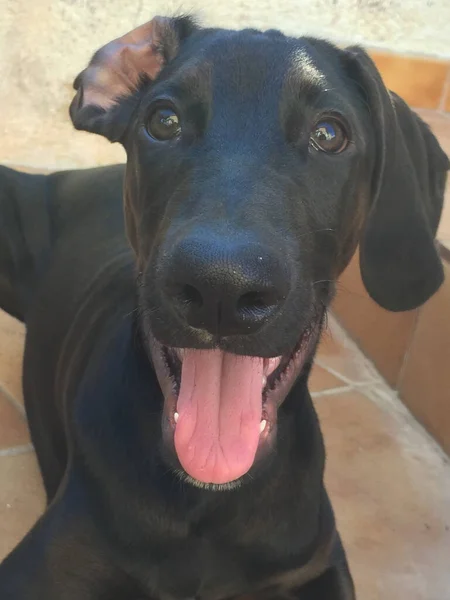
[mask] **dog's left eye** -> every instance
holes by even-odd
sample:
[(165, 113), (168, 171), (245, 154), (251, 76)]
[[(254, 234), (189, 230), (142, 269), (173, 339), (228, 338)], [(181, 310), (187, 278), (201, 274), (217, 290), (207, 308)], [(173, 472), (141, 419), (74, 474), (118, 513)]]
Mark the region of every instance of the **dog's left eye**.
[(147, 130), (150, 135), (157, 140), (162, 141), (167, 141), (175, 138), (179, 136), (181, 132), (180, 119), (173, 109), (164, 107), (160, 107), (151, 114), (147, 124)]
[(337, 119), (327, 119), (318, 122), (313, 129), (310, 140), (313, 147), (324, 152), (337, 154), (344, 151), (348, 144), (348, 138), (343, 125)]

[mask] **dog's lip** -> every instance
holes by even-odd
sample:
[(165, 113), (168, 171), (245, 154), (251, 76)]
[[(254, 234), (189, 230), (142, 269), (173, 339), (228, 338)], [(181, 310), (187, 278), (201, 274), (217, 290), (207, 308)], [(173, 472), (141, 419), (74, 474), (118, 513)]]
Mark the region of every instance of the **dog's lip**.
[[(261, 388), (262, 392), (262, 420), (267, 420), (267, 426), (262, 433), (266, 434), (275, 425), (277, 412), (302, 370), (316, 341), (320, 328), (317, 323), (312, 323), (310, 327), (303, 332), (298, 343), (294, 349), (278, 356), (265, 358), (264, 375)], [(179, 389), (179, 380), (174, 372), (174, 366), (180, 370), (184, 354), (188, 348), (167, 345), (160, 342), (150, 333), (149, 343), (152, 360), (165, 401), (165, 416), (173, 429), (176, 425), (176, 407)]]
[[(293, 357), (292, 353), (286, 356), (280, 356), (269, 358), (263, 358), (264, 363), (263, 374), (261, 385), (261, 391), (262, 407), (260, 433), (262, 439), (268, 434), (273, 422), (273, 412), (268, 405), (270, 402), (270, 392), (275, 389), (279, 380)], [(166, 365), (166, 370), (173, 384), (173, 391), (170, 404), (169, 419), (174, 428), (178, 421), (177, 403), (180, 383), (179, 376), (187, 348), (175, 348), (161, 345), (160, 350), (163, 354)]]
[[(283, 355), (269, 358), (263, 358), (264, 366), (262, 384), (263, 395), (268, 385), (269, 387), (273, 376), (276, 377), (276, 372), (280, 371), (287, 363)], [(162, 344), (161, 349), (165, 357), (166, 362), (173, 377), (176, 371), (181, 370), (181, 366), (187, 349), (183, 348), (171, 347), (163, 345)], [(180, 385), (177, 379), (174, 383), (176, 388)]]
[[(320, 323), (314, 322), (301, 336), (299, 342), (293, 350), (277, 357), (265, 358), (265, 369), (267, 380), (261, 387), (261, 400), (262, 404), (261, 419), (261, 426), (258, 446), (254, 461), (253, 466), (266, 454), (275, 441), (277, 426), (278, 410), (301, 373), (313, 350), (320, 331)], [(153, 364), (164, 398), (164, 402), (162, 414), (162, 427), (163, 439), (167, 447), (174, 472), (187, 481), (192, 483), (192, 477), (185, 473), (174, 450), (174, 443), (176, 432), (176, 420), (179, 385), (171, 367), (168, 363), (167, 356), (176, 357), (181, 372), (181, 361), (186, 348), (168, 346), (159, 342), (151, 333), (148, 342)], [(211, 488), (199, 481), (198, 487), (217, 490), (228, 489), (233, 489), (241, 484), (241, 479), (248, 479), (246, 474), (240, 478), (224, 485), (215, 483)]]

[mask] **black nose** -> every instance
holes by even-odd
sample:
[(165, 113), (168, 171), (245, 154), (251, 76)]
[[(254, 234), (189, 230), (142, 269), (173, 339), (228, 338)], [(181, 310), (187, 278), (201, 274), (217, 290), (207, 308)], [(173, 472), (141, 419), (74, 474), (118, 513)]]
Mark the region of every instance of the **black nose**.
[(206, 330), (213, 334), (223, 336), (253, 333), (274, 317), (282, 305), (289, 291), (290, 281), (286, 264), (277, 256), (258, 243), (213, 236), (187, 237), (174, 248), (166, 265), (166, 291), (167, 299), (186, 322), (193, 327)]

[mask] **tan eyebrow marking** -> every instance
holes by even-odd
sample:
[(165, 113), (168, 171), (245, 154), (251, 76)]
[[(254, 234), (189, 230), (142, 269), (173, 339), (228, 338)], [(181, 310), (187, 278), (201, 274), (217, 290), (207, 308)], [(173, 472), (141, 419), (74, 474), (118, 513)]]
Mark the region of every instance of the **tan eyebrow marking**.
[(296, 49), (292, 56), (292, 65), (291, 74), (294, 75), (294, 73), (301, 76), (303, 81), (306, 80), (307, 83), (323, 87), (326, 83), (326, 79), (323, 73), (314, 63), (311, 56), (303, 49)]

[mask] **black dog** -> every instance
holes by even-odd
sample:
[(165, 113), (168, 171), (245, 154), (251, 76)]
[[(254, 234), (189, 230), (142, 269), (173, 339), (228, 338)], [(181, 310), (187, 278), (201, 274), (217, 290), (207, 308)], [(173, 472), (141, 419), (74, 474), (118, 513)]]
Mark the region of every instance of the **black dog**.
[[(28, 325), (23, 378), (27, 413), (50, 505), (42, 518), (0, 567), (0, 600), (187, 600), (222, 600), (247, 596), (271, 600), (349, 600), (356, 597), (323, 482), (324, 454), (320, 430), (307, 388), (309, 370), (335, 282), (360, 242), (362, 275), (370, 295), (385, 308), (396, 311), (411, 309), (426, 301), (440, 286), (444, 273), (433, 241), (442, 206), (448, 161), (428, 128), (397, 96), (388, 93), (368, 56), (358, 48), (341, 50), (321, 40), (288, 38), (275, 31), (229, 31), (199, 28), (188, 18), (155, 20), (100, 50), (76, 81), (77, 95), (70, 109), (75, 126), (122, 142), (128, 154), (128, 166), (34, 176), (0, 170), (0, 305)], [(126, 241), (121, 203), (123, 186), (126, 230), (133, 254)]]

